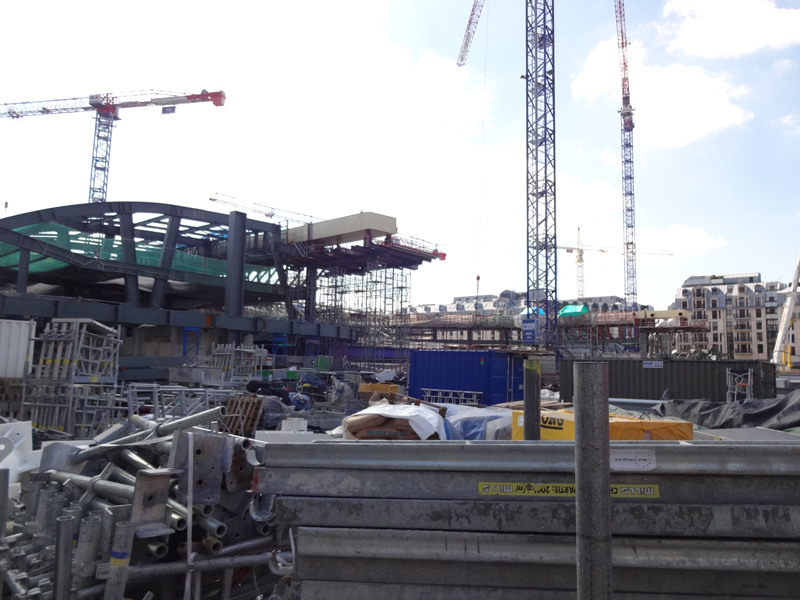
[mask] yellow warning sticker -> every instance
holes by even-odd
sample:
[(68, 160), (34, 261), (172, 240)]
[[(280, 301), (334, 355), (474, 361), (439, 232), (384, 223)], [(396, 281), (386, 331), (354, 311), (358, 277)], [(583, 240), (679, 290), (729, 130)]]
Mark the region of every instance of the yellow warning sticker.
[[(575, 484), (551, 483), (524, 483), (516, 482), (508, 483), (486, 482), (479, 482), (479, 494), (486, 496), (516, 496), (539, 497), (575, 497)], [(615, 498), (659, 498), (659, 485), (652, 485), (612, 484), (611, 489), (611, 496)]]

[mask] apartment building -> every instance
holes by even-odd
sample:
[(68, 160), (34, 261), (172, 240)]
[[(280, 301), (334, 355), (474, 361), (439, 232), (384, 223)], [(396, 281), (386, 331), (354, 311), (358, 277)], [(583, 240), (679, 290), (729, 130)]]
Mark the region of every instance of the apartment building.
[[(676, 342), (678, 352), (688, 352), (693, 348), (711, 352), (725, 358), (771, 360), (788, 286), (779, 282), (762, 282), (760, 273), (741, 274), (717, 276), (697, 276), (688, 278), (678, 290), (673, 308), (691, 310), (692, 321), (708, 325), (709, 333), (682, 334)], [(792, 356), (796, 353), (794, 322), (788, 333)]]

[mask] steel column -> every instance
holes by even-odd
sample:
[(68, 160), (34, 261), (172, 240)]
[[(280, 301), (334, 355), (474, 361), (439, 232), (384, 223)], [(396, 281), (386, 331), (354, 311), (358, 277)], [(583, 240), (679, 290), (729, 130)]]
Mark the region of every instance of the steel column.
[(577, 596), (579, 600), (598, 600), (611, 598), (611, 566), (612, 562), (611, 535), (610, 451), (608, 405), (608, 368), (605, 362), (578, 362), (573, 365), (576, 384), (575, 425), (576, 536), (577, 566)]
[[(180, 229), (181, 217), (176, 215), (170, 216), (168, 226), (164, 238), (162, 248), (162, 253), (159, 266), (165, 269), (171, 269), (173, 259), (175, 252), (175, 247)], [(163, 306), (167, 282), (168, 280), (164, 278), (156, 278), (152, 290), (150, 300), (150, 307), (155, 308), (162, 308)]]
[(16, 286), (16, 290), (18, 294), (22, 295), (27, 293), (30, 259), (30, 250), (26, 249), (20, 248), (19, 253), (19, 259)]
[[(241, 317), (243, 313), (243, 301), (245, 262), (246, 224), (246, 216), (243, 212), (231, 211), (229, 218), (227, 249), (227, 260), (225, 284), (225, 315), (229, 317)], [(238, 342), (239, 333), (228, 331), (229, 338), (234, 335), (236, 339), (228, 339), (229, 344)]]
[[(137, 264), (135, 240), (135, 232), (133, 222), (133, 218), (131, 213), (120, 213), (119, 216), (124, 262), (135, 265)], [(138, 281), (138, 276), (134, 274), (124, 274), (125, 286), (126, 304), (135, 307), (139, 307), (140, 303), (140, 299)]]

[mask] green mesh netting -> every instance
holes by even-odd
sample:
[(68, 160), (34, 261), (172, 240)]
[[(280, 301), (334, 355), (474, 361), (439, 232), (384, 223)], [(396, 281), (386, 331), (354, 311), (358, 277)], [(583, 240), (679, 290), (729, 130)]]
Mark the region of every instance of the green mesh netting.
[[(40, 223), (14, 229), (19, 233), (78, 254), (109, 261), (123, 261), (122, 239), (108, 239), (101, 235), (87, 234), (57, 223)], [(204, 257), (176, 250), (170, 268), (182, 271), (222, 277), (226, 276), (226, 261)], [(159, 267), (163, 250), (160, 245), (155, 245), (150, 242), (140, 241), (136, 243), (136, 264)], [(30, 272), (34, 273), (51, 271), (68, 267), (67, 263), (35, 253), (31, 253)], [(245, 276), (247, 281), (271, 283), (276, 279), (276, 269), (253, 265), (245, 265)], [(0, 242), (0, 268), (17, 270), (19, 262), (19, 252), (16, 246)]]

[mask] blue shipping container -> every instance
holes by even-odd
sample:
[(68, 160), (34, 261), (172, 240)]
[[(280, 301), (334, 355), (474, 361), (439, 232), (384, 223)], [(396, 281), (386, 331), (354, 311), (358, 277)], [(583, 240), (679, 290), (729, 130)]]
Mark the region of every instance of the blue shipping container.
[(523, 358), (492, 350), (467, 351), (453, 350), (411, 350), (410, 355), (409, 378), (409, 395), (415, 398), (424, 399), (422, 389), (448, 390), (478, 392), (482, 394), (481, 403), (491, 405), (523, 399)]

